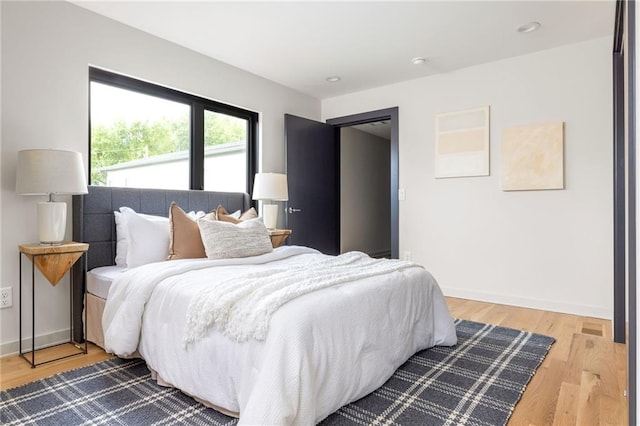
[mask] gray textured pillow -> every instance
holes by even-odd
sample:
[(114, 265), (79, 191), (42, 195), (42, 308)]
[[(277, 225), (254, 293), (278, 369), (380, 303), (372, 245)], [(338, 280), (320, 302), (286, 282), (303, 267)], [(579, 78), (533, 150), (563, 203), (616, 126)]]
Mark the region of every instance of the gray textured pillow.
[(209, 259), (236, 258), (255, 256), (272, 252), (273, 250), (268, 230), (260, 218), (242, 221), (237, 224), (228, 222), (199, 219), (197, 222), (205, 249), (206, 254)]

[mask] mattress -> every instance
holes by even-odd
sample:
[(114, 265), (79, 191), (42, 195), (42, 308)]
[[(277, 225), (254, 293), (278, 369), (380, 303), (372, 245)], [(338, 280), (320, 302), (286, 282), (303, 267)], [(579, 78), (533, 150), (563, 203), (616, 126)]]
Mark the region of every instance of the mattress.
[(120, 266), (106, 266), (93, 269), (87, 273), (87, 292), (102, 299), (107, 299), (111, 285), (114, 279), (118, 277), (122, 272), (126, 270), (126, 267)]

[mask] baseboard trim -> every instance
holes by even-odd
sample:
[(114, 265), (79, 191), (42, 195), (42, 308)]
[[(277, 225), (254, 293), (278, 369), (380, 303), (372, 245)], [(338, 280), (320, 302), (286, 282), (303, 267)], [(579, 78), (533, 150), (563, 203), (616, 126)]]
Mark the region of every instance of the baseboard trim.
[(502, 304), (527, 308), (591, 317), (612, 320), (613, 316), (612, 310), (596, 306), (582, 305), (539, 299), (524, 298), (517, 296), (475, 291), (473, 290), (445, 287), (440, 287), (446, 296), (467, 299), (485, 302)]
[[(36, 336), (35, 345), (36, 350), (46, 347), (67, 342), (69, 341), (70, 335), (70, 329), (65, 329), (46, 334)], [(12, 356), (18, 354), (19, 350), (19, 340), (0, 344), (0, 357)], [(30, 351), (32, 343), (32, 338), (23, 339), (22, 347), (24, 351)]]

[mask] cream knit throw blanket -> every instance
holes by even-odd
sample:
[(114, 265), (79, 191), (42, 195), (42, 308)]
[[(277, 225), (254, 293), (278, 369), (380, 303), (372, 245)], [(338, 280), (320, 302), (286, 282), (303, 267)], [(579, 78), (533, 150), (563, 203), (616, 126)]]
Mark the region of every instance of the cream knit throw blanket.
[(263, 341), (267, 335), (269, 321), (272, 315), (279, 307), (293, 299), (313, 291), (353, 281), (417, 266), (412, 262), (383, 259), (373, 259), (360, 252), (350, 252), (341, 255), (306, 264), (253, 272), (227, 280), (203, 290), (194, 297), (188, 308), (186, 330), (184, 342), (185, 346), (198, 340), (214, 325), (220, 332), (234, 340), (241, 342), (251, 339)]

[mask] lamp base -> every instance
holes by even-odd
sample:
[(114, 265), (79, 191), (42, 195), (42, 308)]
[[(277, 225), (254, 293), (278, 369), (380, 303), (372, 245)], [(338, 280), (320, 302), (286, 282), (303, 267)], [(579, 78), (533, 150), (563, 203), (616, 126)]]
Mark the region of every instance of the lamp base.
[(275, 229), (277, 225), (278, 205), (276, 204), (263, 204), (263, 219), (265, 226), (269, 229)]
[(66, 226), (66, 210), (67, 206), (65, 202), (50, 202), (39, 202), (37, 211), (38, 215), (38, 228), (40, 245), (50, 246), (59, 245), (64, 241), (65, 230)]

